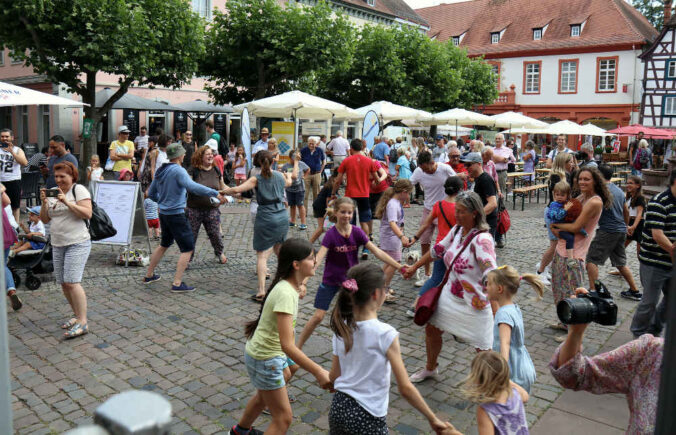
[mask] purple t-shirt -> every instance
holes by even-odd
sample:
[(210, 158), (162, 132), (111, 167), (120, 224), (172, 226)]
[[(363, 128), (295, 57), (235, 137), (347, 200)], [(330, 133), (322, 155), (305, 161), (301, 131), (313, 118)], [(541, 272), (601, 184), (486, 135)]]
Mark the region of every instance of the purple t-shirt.
[(346, 274), (349, 269), (358, 264), (358, 248), (368, 243), (369, 239), (362, 229), (353, 225), (349, 238), (341, 235), (335, 226), (328, 230), (322, 242), (322, 246), (326, 247), (328, 251), (326, 258), (323, 278), (322, 283), (328, 285), (340, 285), (346, 278)]
[(381, 220), (380, 233), (380, 249), (388, 251), (400, 251), (402, 248), (402, 242), (396, 235), (389, 224), (391, 222), (395, 222), (400, 228), (404, 222), (404, 214), (403, 207), (400, 201), (395, 198), (391, 198), (387, 204)]

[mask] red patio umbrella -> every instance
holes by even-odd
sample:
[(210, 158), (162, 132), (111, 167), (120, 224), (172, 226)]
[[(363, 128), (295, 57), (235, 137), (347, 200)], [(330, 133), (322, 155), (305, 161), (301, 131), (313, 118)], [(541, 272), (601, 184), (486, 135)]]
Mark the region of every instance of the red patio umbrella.
[(614, 134), (621, 136), (636, 136), (639, 132), (643, 132), (644, 137), (658, 139), (672, 139), (676, 134), (672, 129), (661, 129), (643, 126), (639, 124), (634, 124), (632, 125), (619, 127), (611, 130), (608, 130), (607, 133)]

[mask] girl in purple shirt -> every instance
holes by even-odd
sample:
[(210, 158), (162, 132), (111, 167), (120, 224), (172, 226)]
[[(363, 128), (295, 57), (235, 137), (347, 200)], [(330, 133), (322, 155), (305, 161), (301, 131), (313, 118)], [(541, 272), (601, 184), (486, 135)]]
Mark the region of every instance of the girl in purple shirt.
[(349, 224), (356, 208), (351, 198), (343, 197), (334, 201), (333, 206), (327, 209), (328, 219), (336, 224), (327, 231), (322, 241), (322, 245), (316, 257), (316, 265), (320, 265), (325, 257), (326, 260), (322, 282), (318, 288), (314, 303), (315, 313), (307, 323), (300, 335), (297, 345), (300, 349), (323, 319), (334, 297), (340, 289), (341, 283), (346, 280), (347, 271), (353, 266), (358, 264), (358, 252), (360, 247), (364, 246), (373, 253), (376, 257), (396, 270), (403, 268), (400, 264), (376, 246), (360, 227)]

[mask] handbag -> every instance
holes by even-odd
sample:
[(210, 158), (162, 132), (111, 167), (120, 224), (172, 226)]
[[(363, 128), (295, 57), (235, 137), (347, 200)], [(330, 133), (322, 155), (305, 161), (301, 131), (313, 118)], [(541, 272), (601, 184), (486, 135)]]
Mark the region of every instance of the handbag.
[(109, 158), (108, 158), (105, 165), (104, 169), (107, 171), (112, 171), (114, 166), (115, 162)]
[(500, 199), (498, 217), (497, 233), (502, 235), (507, 233), (511, 226), (511, 219), (502, 199)]
[[(448, 280), (449, 275), (455, 262), (467, 247), (474, 237), (486, 231), (476, 231), (466, 239), (461, 249), (453, 259), (451, 263), (447, 268), (444, 277), (439, 285), (430, 289), (421, 296), (420, 297), (416, 306), (414, 319), (414, 323), (420, 326), (424, 326), (432, 316), (436, 310), (441, 292)], [(459, 225), (453, 235), (453, 240), (457, 235), (458, 231), (461, 231)]]
[[(92, 215), (90, 219), (84, 219), (86, 225), (90, 234), (91, 240), (96, 241), (112, 237), (116, 235), (117, 231), (114, 227), (110, 218), (102, 208), (98, 207), (95, 201), (91, 198), (92, 210)], [(76, 195), (76, 191), (77, 183), (73, 188), (73, 196), (75, 201), (77, 202)]]

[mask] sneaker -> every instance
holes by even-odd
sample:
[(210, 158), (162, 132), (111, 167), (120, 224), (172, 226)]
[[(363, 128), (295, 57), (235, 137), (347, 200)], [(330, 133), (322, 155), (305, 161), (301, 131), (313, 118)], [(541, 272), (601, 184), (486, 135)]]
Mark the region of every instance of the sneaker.
[(190, 286), (186, 285), (183, 281), (179, 286), (173, 285), (171, 291), (175, 293), (185, 293), (195, 291), (195, 287)]
[(293, 222), (289, 222), (289, 227), (291, 228), (293, 228), (297, 225)]
[(423, 275), (423, 278), (417, 281), (416, 281), (414, 285), (417, 287), (422, 287), (425, 283), (425, 282), (431, 278), (431, 276), (425, 275)]
[[(247, 433), (247, 435), (262, 435), (265, 433), (252, 427)], [(242, 435), (242, 433), (237, 431), (236, 429), (236, 425), (232, 427), (228, 433), (230, 435)]]
[(501, 241), (497, 242), (495, 246), (501, 249), (506, 247), (504, 246), (506, 246), (504, 241), (503, 240), (499, 240)]
[(300, 224), (298, 227), (299, 230), (307, 230), (307, 225), (305, 224)]
[(144, 277), (143, 282), (145, 284), (147, 284), (160, 280), (160, 275), (156, 274), (155, 274), (151, 277)]
[(8, 258), (14, 258), (16, 256), (16, 252), (14, 250), (10, 250), (8, 254)]
[(430, 371), (426, 369), (423, 369), (417, 372), (410, 376), (410, 381), (414, 383), (419, 383), (423, 381), (428, 378), (432, 378), (436, 380), (438, 377), (438, 369), (435, 368), (434, 370)]
[(370, 253), (368, 249), (364, 248), (363, 247), (361, 258), (361, 260), (367, 260)]
[(415, 317), (415, 313), (414, 309), (410, 308), (408, 309), (407, 309), (406, 313), (405, 313), (407, 317), (413, 318)]
[(16, 289), (12, 289), (7, 292), (7, 294), (10, 300), (13, 311), (17, 311), (22, 308), (22, 303), (20, 299), (16, 293)]
[(626, 290), (628, 291), (623, 291), (620, 293), (621, 297), (635, 301), (641, 301), (642, 295), (642, 293), (638, 291)]
[(551, 284), (551, 283), (545, 272), (541, 273), (538, 273), (536, 270), (536, 273), (538, 277), (542, 282), (545, 286), (547, 286)]

